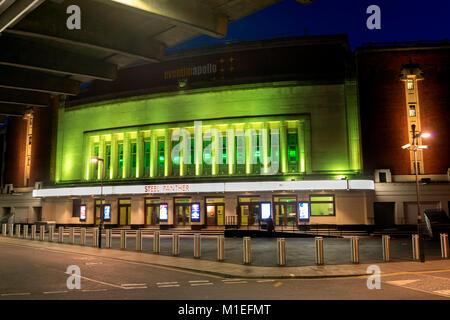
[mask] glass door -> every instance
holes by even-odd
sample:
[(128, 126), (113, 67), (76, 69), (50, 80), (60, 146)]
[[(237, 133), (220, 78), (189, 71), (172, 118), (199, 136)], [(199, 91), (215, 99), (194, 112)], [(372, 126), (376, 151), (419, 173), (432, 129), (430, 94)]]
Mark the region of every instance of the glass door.
[(297, 201), (296, 197), (285, 197), (275, 196), (274, 199), (275, 221), (275, 225), (279, 226), (296, 225), (297, 223)]
[(144, 224), (147, 226), (152, 226), (159, 225), (159, 217), (160, 201), (159, 197), (154, 199), (145, 199), (145, 220)]
[[(94, 223), (95, 225), (99, 225), (101, 221), (101, 200), (95, 200), (95, 204), (94, 215), (95, 219)], [(103, 202), (102, 200), (104, 206), (105, 202), (106, 203), (104, 199)]]
[(119, 200), (119, 225), (122, 226), (126, 226), (131, 225), (131, 200), (129, 199), (123, 199)]
[(174, 221), (177, 226), (184, 226), (191, 225), (191, 198), (186, 199), (188, 198), (183, 199), (179, 198), (175, 200), (175, 217)]
[(225, 206), (224, 202), (224, 198), (220, 197), (221, 198), (206, 198), (206, 224), (212, 226), (223, 226), (224, 224), (225, 218), (224, 216), (225, 212), (224, 208)]
[(241, 226), (245, 226), (258, 225), (260, 218), (260, 208), (259, 199), (258, 195), (253, 197), (239, 197), (239, 203), (238, 222)]

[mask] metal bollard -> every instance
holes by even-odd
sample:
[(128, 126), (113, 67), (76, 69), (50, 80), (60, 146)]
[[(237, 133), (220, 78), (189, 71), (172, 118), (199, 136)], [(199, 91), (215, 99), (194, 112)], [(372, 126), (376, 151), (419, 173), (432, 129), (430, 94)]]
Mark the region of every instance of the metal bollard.
[(2, 236), (6, 236), (7, 234), (7, 224), (2, 224)]
[(45, 226), (40, 226), (40, 235), (39, 235), (40, 237), (40, 241), (44, 241), (45, 239)]
[(121, 244), (120, 249), (126, 249), (126, 239), (127, 237), (126, 230), (121, 230), (120, 236), (120, 240)]
[(21, 226), (19, 223), (17, 226), (16, 224), (16, 228), (15, 235), (18, 239), (19, 238), (21, 237)]
[(194, 258), (200, 258), (201, 256), (201, 238), (200, 234), (195, 234), (194, 237)]
[(80, 245), (84, 246), (86, 242), (86, 228), (81, 228), (80, 233)]
[(48, 241), (50, 242), (53, 242), (54, 234), (54, 226), (50, 225), (52, 226), (49, 226), (49, 237)]
[(217, 260), (220, 261), (224, 261), (224, 237), (223, 235), (219, 235), (217, 239)]
[(286, 259), (285, 242), (285, 238), (277, 238), (277, 251), (278, 265), (283, 266), (286, 264)]
[(61, 225), (58, 229), (58, 241), (59, 243), (63, 243), (64, 241), (64, 227), (62, 226)]
[(32, 225), (31, 228), (31, 239), (34, 240), (36, 239), (36, 225)]
[(93, 244), (92, 242), (93, 247), (98, 247), (99, 235), (99, 228), (93, 228), (92, 233), (92, 238)]
[(142, 230), (137, 230), (136, 233), (136, 251), (142, 251), (143, 249), (143, 245)]
[(12, 237), (13, 237), (14, 233), (14, 224), (9, 224), (9, 236)]
[(24, 225), (23, 232), (23, 237), (24, 239), (28, 239), (28, 227), (29, 229), (28, 225)]
[(315, 237), (315, 256), (316, 264), (319, 265), (323, 265), (324, 263), (323, 244), (323, 237)]
[(179, 247), (179, 235), (175, 233), (173, 235), (172, 248), (172, 252), (173, 256), (178, 256), (180, 252)]
[(419, 235), (417, 234), (413, 234), (412, 237), (412, 244), (413, 256), (413, 260), (420, 260), (420, 252)]
[(351, 241), (351, 259), (352, 263), (358, 264), (359, 262), (359, 237), (357, 236), (352, 236)]
[(106, 248), (111, 248), (112, 246), (112, 229), (106, 229)]
[(243, 240), (243, 256), (244, 264), (251, 264), (251, 238), (249, 237), (244, 237)]
[(153, 253), (159, 253), (160, 251), (160, 231), (155, 231), (153, 237)]
[(74, 244), (74, 228), (72, 227), (70, 228), (69, 229), (69, 244)]
[(441, 257), (445, 259), (448, 259), (449, 251), (449, 245), (448, 234), (444, 233), (442, 233), (440, 234), (441, 250)]
[(391, 253), (390, 236), (388, 235), (383, 235), (382, 238), (383, 259), (386, 263), (387, 262), (391, 261)]

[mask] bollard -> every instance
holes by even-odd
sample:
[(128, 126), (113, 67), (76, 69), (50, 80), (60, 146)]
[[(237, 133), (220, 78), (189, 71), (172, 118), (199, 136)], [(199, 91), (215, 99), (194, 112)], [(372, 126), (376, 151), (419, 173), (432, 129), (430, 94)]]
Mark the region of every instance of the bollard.
[(160, 231), (156, 231), (154, 232), (153, 241), (153, 253), (159, 253), (160, 251)]
[(81, 228), (80, 233), (80, 245), (84, 246), (86, 242), (86, 228)]
[(217, 239), (217, 260), (220, 261), (224, 261), (224, 237), (223, 235), (219, 235)]
[(14, 231), (14, 224), (9, 224), (9, 236), (12, 237), (13, 237)]
[(99, 228), (93, 228), (92, 231), (92, 238), (93, 244), (92, 242), (93, 247), (98, 247), (99, 235)]
[(251, 242), (250, 244), (251, 238), (249, 237), (244, 237), (243, 240), (243, 256), (244, 264), (251, 264)]
[(34, 240), (36, 239), (36, 225), (32, 225), (31, 228), (31, 239)]
[(6, 236), (7, 234), (7, 224), (2, 224), (2, 236)]
[(440, 234), (441, 250), (441, 257), (445, 259), (448, 259), (449, 249), (449, 245), (448, 234), (442, 233)]
[(51, 242), (53, 242), (54, 234), (54, 226), (52, 225), (50, 226), (49, 227), (49, 237), (48, 241)]
[(382, 238), (383, 259), (386, 263), (387, 262), (391, 261), (391, 253), (390, 236), (388, 235), (383, 235)]
[(106, 229), (106, 248), (111, 248), (112, 246), (112, 229)]
[(69, 244), (74, 244), (74, 227), (70, 227), (72, 228), (69, 228)]
[(16, 228), (15, 235), (18, 239), (19, 238), (21, 237), (21, 226), (19, 223), (17, 226), (16, 224)]
[(143, 243), (142, 234), (142, 230), (137, 230), (136, 233), (136, 251), (142, 251), (143, 249)]
[(286, 261), (285, 241), (285, 238), (277, 238), (277, 251), (278, 265), (283, 266), (285, 265)]
[(358, 264), (359, 262), (359, 237), (357, 236), (352, 236), (351, 239), (351, 259), (352, 263)]
[(172, 252), (173, 256), (178, 256), (180, 252), (179, 247), (179, 235), (175, 233), (173, 235), (172, 248)]
[(58, 229), (58, 241), (59, 243), (63, 243), (64, 241), (64, 227), (62, 226), (61, 225)]
[(40, 240), (43, 241), (45, 240), (45, 226), (40, 226)]
[(194, 258), (200, 258), (201, 256), (201, 239), (200, 234), (195, 234), (194, 237)]
[(316, 264), (319, 265), (323, 265), (324, 263), (323, 244), (323, 237), (315, 237), (315, 256)]
[(412, 237), (412, 244), (413, 256), (413, 260), (419, 260), (420, 258), (420, 253), (419, 248), (420, 250), (419, 238), (418, 234), (413, 234)]
[(28, 227), (29, 229), (28, 225), (24, 225), (23, 233), (23, 237), (24, 239), (28, 239)]
[(127, 237), (126, 230), (121, 230), (120, 237), (120, 243), (121, 241), (120, 249), (126, 249), (126, 239)]

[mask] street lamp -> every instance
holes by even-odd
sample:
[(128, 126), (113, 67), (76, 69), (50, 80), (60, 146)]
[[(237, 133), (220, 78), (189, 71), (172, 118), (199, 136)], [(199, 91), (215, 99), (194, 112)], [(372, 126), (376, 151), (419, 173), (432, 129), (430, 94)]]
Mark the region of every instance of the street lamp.
[(416, 132), (416, 125), (412, 124), (412, 144), (407, 144), (401, 147), (403, 149), (415, 152), (414, 153), (414, 163), (415, 167), (416, 187), (417, 202), (418, 216), (418, 222), (417, 220), (418, 227), (419, 243), (419, 247), (420, 261), (425, 262), (424, 244), (423, 223), (423, 219), (420, 206), (420, 197), (418, 177), (418, 170), (417, 151), (421, 151), (428, 148), (426, 145), (418, 145), (418, 138), (423, 137), (421, 138), (426, 138), (432, 135), (428, 133)]
[[(101, 203), (100, 210), (100, 222), (99, 229), (98, 244), (98, 248), (101, 248), (102, 238), (102, 233), (104, 220), (103, 211), (103, 187), (104, 163), (104, 159), (97, 157), (92, 157), (91, 159), (91, 163), (96, 163), (101, 162), (101, 190), (100, 205)], [(96, 217), (93, 218), (96, 219)]]

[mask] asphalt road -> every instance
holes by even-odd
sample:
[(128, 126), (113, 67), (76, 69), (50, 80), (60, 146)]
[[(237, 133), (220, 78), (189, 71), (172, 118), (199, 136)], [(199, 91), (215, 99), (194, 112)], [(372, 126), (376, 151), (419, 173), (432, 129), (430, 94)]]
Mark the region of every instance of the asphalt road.
[[(101, 258), (93, 256), (52, 251), (48, 249), (39, 249), (2, 243), (0, 247), (0, 300), (80, 300), (110, 299), (129, 300), (163, 300), (167, 299), (184, 300), (212, 300), (216, 299), (237, 300), (263, 300), (356, 299), (386, 299), (391, 300), (402, 299), (450, 299), (450, 271), (417, 273), (417, 274), (382, 276), (381, 289), (368, 290), (366, 278), (347, 278), (308, 280), (298, 279), (281, 280), (255, 279), (227, 279), (210, 275), (107, 258)], [(68, 289), (66, 283), (69, 276), (66, 272), (69, 265), (79, 266), (81, 273), (81, 289)]]

